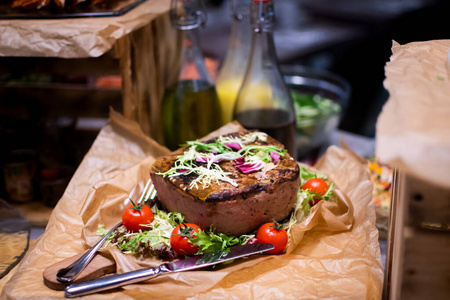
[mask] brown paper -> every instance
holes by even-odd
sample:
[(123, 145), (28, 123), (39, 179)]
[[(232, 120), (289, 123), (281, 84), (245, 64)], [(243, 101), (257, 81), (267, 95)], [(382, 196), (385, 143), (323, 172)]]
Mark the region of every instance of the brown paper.
[(432, 182), (446, 188), (450, 188), (450, 183), (448, 179), (450, 175), (450, 106), (449, 102), (450, 88), (450, 65), (449, 58), (450, 40), (434, 40), (436, 41), (415, 42), (404, 45), (393, 42), (392, 50), (393, 54), (385, 69), (386, 77), (384, 84), (389, 92), (390, 96), (379, 117), (377, 123), (376, 153), (381, 161), (423, 180)]
[[(135, 200), (139, 198), (139, 191), (149, 178), (149, 170), (156, 157), (149, 157), (136, 167), (126, 171), (106, 182), (101, 182), (94, 187), (86, 200), (81, 212), (81, 216), (86, 225), (83, 231), (83, 235), (88, 245), (93, 246), (98, 239), (96, 232), (99, 224), (105, 224), (107, 229), (113, 227), (120, 219), (128, 196), (127, 189), (122, 187), (122, 183), (128, 183), (127, 178), (136, 178), (135, 173), (138, 172), (138, 178), (132, 182), (140, 182), (141, 186), (134, 195)], [(306, 220), (298, 224), (292, 229), (290, 242), (286, 252), (292, 253), (304, 237), (304, 232), (314, 228), (330, 231), (341, 231), (350, 229), (353, 222), (353, 210), (352, 203), (341, 190), (335, 187), (336, 202), (327, 202), (323, 201), (314, 206)], [(116, 261), (118, 272), (132, 271), (138, 268), (158, 265), (162, 262), (157, 259), (141, 259), (128, 255), (120, 255), (118, 251), (109, 248), (110, 253)], [(209, 276), (208, 286), (196, 284), (189, 284), (193, 293), (206, 290), (220, 281), (227, 272), (214, 272), (214, 276)], [(234, 132), (243, 129), (239, 123), (234, 122), (215, 131), (202, 139), (203, 140)], [(177, 289), (177, 283), (166, 287), (167, 291)], [(250, 260), (255, 264), (269, 257), (264, 256), (259, 259)], [(239, 267), (249, 266), (249, 262), (245, 265), (238, 264), (233, 272), (239, 272)], [(192, 271), (183, 276), (190, 279)], [(232, 271), (228, 267), (227, 271)], [(181, 276), (177, 274), (172, 276)]]
[(51, 57), (72, 58), (97, 57), (109, 51), (116, 41), (138, 28), (142, 27), (158, 16), (168, 11), (170, 2), (165, 0), (147, 0), (134, 9), (123, 15), (118, 17), (86, 18), (62, 19), (18, 20), (0, 20), (0, 32), (2, 32), (2, 40), (7, 42), (0, 43), (0, 56), (37, 57)]
[[(121, 291), (85, 296), (94, 299), (122, 299), (141, 298), (147, 295), (157, 298), (193, 298), (197, 299), (230, 298), (242, 299), (289, 298), (309, 299), (313, 298), (380, 299), (382, 286), (382, 268), (371, 193), (372, 188), (365, 162), (349, 151), (332, 146), (317, 164), (317, 169), (329, 175), (345, 196), (339, 197), (343, 202), (333, 203), (323, 202), (313, 209), (310, 216), (296, 230), (297, 246), (289, 250), (289, 254), (272, 256), (264, 255), (237, 261), (230, 265), (217, 267), (212, 270), (202, 270), (162, 276), (146, 283), (126, 286)], [(68, 188), (53, 213), (46, 231), (37, 244), (26, 256), (16, 272), (3, 288), (2, 297), (23, 298), (31, 296), (45, 298), (63, 298), (63, 293), (50, 290), (42, 284), (42, 272), (48, 266), (61, 259), (75, 255), (85, 249), (84, 240), (91, 246), (98, 238), (93, 234), (99, 222), (110, 228), (119, 221), (123, 202), (137, 182), (145, 182), (148, 177), (148, 170), (156, 157), (168, 151), (141, 133), (136, 123), (127, 120), (112, 111), (110, 121), (102, 130), (91, 149), (76, 172)], [(141, 261), (112, 249), (111, 254), (117, 262), (120, 272), (139, 268), (143, 265), (154, 265), (158, 261), (149, 259)], [(348, 222), (353, 206), (353, 226)], [(27, 284), (27, 289), (23, 289), (23, 284)]]

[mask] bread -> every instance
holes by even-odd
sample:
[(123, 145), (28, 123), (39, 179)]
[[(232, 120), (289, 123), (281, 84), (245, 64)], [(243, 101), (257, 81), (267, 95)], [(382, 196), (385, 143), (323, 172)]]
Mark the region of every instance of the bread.
[[(150, 174), (157, 191), (158, 198), (163, 207), (169, 211), (182, 213), (185, 217), (186, 222), (194, 223), (206, 230), (211, 227), (219, 232), (229, 235), (239, 235), (251, 232), (266, 222), (275, 220), (282, 221), (292, 212), (300, 182), (298, 163), (284, 150), (278, 159), (266, 162), (260, 169), (249, 173), (243, 173), (239, 168), (239, 160), (222, 160), (217, 164), (226, 175), (228, 181), (214, 180), (202, 182), (196, 174), (186, 172), (182, 166), (178, 168), (178, 172), (185, 172), (183, 176), (173, 172), (171, 177), (167, 172), (173, 168), (178, 157), (192, 150), (191, 146), (186, 146), (165, 157), (158, 158), (153, 165)], [(220, 139), (229, 140), (258, 136), (254, 141), (245, 145), (274, 146), (279, 150), (285, 147), (269, 136), (257, 132), (243, 131), (220, 137)], [(195, 163), (207, 167), (207, 163)], [(215, 143), (215, 139), (204, 143)], [(214, 156), (214, 154), (204, 153), (202, 154)]]

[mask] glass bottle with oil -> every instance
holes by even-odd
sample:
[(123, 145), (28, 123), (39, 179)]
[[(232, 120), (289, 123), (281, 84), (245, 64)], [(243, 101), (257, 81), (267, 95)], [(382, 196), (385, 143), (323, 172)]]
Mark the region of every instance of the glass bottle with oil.
[(252, 39), (250, 55), (244, 79), (235, 104), (234, 111), (234, 118), (248, 129), (258, 129), (268, 134), (283, 144), (292, 157), (296, 158), (295, 133), (295, 115), (292, 98), (282, 76), (277, 60), (273, 38), (274, 12), (272, 0), (251, 0), (250, 9), (250, 14), (252, 29)]
[(220, 105), (214, 83), (206, 67), (204, 58), (200, 48), (199, 33), (199, 27), (207, 21), (202, 0), (185, 0), (181, 1), (171, 0), (171, 10), (170, 14), (172, 25), (178, 32), (181, 37), (180, 73), (177, 82), (166, 89), (162, 104), (162, 119), (165, 144), (169, 149), (174, 150), (187, 141), (199, 139), (222, 125)]
[(250, 0), (230, 0), (232, 15), (230, 39), (224, 62), (218, 75), (216, 82), (216, 87), (222, 110), (222, 121), (225, 123), (231, 122), (233, 118), (233, 110), (236, 99), (243, 80), (250, 52), (252, 30), (250, 22)]

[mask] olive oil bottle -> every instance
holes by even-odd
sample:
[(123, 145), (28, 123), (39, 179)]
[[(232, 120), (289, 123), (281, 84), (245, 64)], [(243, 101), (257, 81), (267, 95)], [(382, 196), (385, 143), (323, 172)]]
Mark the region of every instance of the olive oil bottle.
[(213, 85), (207, 81), (186, 79), (178, 82), (175, 86), (171, 87), (166, 90), (163, 104), (163, 117), (165, 142), (168, 148), (173, 150), (179, 147), (180, 144), (190, 140), (194, 140), (205, 135), (221, 126), (220, 112), (220, 108), (215, 89)]
[(208, 71), (200, 48), (199, 33), (199, 26), (205, 23), (206, 17), (202, 0), (171, 0), (171, 10), (170, 14), (172, 25), (181, 37), (181, 58), (180, 71), (177, 82), (166, 89), (162, 104), (162, 122), (165, 144), (169, 149), (174, 150), (187, 141), (200, 138), (221, 126), (221, 109), (214, 83)]

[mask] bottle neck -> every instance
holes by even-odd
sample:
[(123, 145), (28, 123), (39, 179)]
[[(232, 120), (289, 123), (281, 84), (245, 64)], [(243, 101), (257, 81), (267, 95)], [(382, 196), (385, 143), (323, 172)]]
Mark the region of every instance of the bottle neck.
[(247, 14), (233, 14), (233, 19), (231, 23), (230, 44), (230, 48), (236, 48), (245, 47), (248, 49), (250, 48), (251, 40), (251, 33), (252, 31), (250, 23), (250, 16), (247, 10)]
[(252, 1), (250, 6), (251, 18), (251, 22), (253, 31), (260, 32), (272, 32), (274, 25), (274, 12), (273, 1), (269, 0), (270, 1)]
[(273, 36), (274, 10), (272, 0), (256, 1), (252, 0), (250, 6), (252, 33), (252, 40), (250, 58), (251, 56), (251, 68), (254, 70), (260, 69), (264, 72), (267, 71), (272, 72), (273, 70), (276, 74), (280, 74), (280, 70), (277, 61), (278, 61), (275, 48)]
[(277, 57), (273, 37), (272, 31), (260, 31), (253, 29), (251, 49), (250, 55), (253, 68), (260, 68), (263, 70), (271, 69), (279, 72), (279, 66), (278, 68)]
[(205, 81), (212, 84), (213, 82), (209, 72), (206, 67), (205, 61), (200, 47), (200, 41), (198, 28), (194, 28), (190, 30), (179, 30), (178, 33), (182, 35), (181, 56), (181, 68), (180, 73), (179, 80), (198, 80)]
[(170, 17), (172, 25), (175, 29), (184, 30), (190, 30), (198, 27), (205, 24), (207, 19), (206, 11), (204, 5), (203, 0), (171, 0)]

